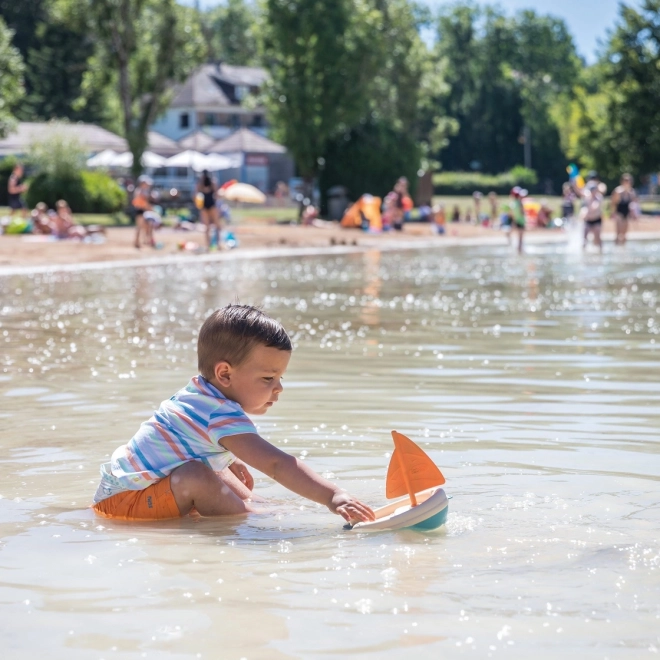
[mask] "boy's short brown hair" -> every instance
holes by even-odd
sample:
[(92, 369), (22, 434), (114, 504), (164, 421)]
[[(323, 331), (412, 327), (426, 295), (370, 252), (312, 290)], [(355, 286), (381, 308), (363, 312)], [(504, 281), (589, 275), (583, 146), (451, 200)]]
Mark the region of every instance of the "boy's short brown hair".
[(234, 366), (238, 366), (246, 359), (253, 348), (257, 345), (276, 348), (285, 351), (292, 351), (291, 340), (280, 323), (253, 306), (232, 304), (217, 310), (206, 319), (199, 333), (197, 350), (198, 354), (198, 367), (202, 376), (208, 380), (213, 378), (215, 366), (218, 362), (225, 361)]

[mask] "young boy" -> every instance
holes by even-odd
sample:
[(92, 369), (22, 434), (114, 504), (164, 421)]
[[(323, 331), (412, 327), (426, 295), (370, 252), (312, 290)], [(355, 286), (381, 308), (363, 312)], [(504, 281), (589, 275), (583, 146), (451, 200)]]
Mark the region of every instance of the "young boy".
[(278, 399), (283, 390), (282, 377), (289, 363), (293, 345), (282, 325), (252, 306), (230, 305), (213, 313), (203, 324), (198, 339), (198, 365), (200, 373), (170, 399), (164, 402), (149, 420), (143, 423), (131, 441), (114, 451), (111, 461), (101, 466), (102, 479), (94, 498), (94, 511), (102, 516), (127, 520), (155, 520), (183, 517), (194, 509), (202, 516), (213, 516), (250, 513), (253, 481), (246, 464), (266, 474), (297, 494), (324, 505), (347, 520), (374, 520), (374, 513), (370, 508), (320, 476), (294, 457), (281, 451), (260, 437), (246, 413), (253, 415), (264, 414)]

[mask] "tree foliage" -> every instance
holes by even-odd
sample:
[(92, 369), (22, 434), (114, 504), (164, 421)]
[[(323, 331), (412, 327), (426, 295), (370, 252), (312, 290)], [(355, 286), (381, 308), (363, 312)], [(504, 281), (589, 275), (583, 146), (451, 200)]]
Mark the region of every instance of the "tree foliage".
[(429, 154), (445, 145), (447, 136), (455, 129), (453, 121), (437, 109), (438, 100), (449, 92), (445, 79), (445, 62), (433, 56), (420, 37), (420, 29), (430, 21), (428, 11), (406, 0), (388, 0), (373, 4), (380, 15), (380, 21), (373, 29), (374, 43), (379, 44), (377, 53), (378, 59), (375, 76), (365, 88), (364, 110), (357, 124), (345, 127), (327, 140), (323, 157), (324, 167), (320, 177), (322, 194), (331, 186), (340, 184), (348, 188), (353, 199), (365, 192), (382, 196), (390, 190), (398, 177), (405, 175), (415, 185), (418, 171)]
[(373, 37), (373, 29), (379, 27), (383, 16), (365, 0), (335, 0), (321, 3), (316, 0), (267, 0), (264, 42), (265, 60), (271, 75), (269, 97), (271, 114), (280, 138), (291, 152), (301, 175), (309, 179), (317, 174), (327, 141), (339, 133), (356, 125), (365, 114), (369, 101), (369, 92), (380, 62), (378, 44)]
[(440, 13), (437, 24), (438, 33), (437, 54), (446, 60), (450, 92), (442, 105), (446, 113), (457, 120), (460, 127), (445, 149), (439, 154), (444, 166), (452, 170), (476, 169), (493, 173), (505, 171), (523, 161), (523, 147), (521, 143), (525, 125), (531, 129), (533, 165), (542, 178), (551, 178), (563, 169), (564, 156), (559, 147), (559, 137), (550, 109), (557, 94), (569, 92), (581, 68), (573, 42), (564, 22), (553, 17), (541, 16), (532, 11), (524, 11), (510, 17), (493, 7), (480, 7), (471, 3), (459, 3)]
[(291, 152), (302, 176), (310, 178), (320, 173), (322, 192), (337, 184), (346, 185), (355, 198), (364, 192), (383, 194), (389, 190), (397, 177), (405, 174), (414, 182), (422, 159), (431, 149), (443, 146), (453, 127), (452, 121), (436, 105), (448, 91), (444, 78), (446, 62), (432, 56), (420, 36), (420, 28), (429, 21), (429, 13), (407, 0), (348, 0), (320, 3), (316, 0), (268, 0), (264, 24), (264, 60), (271, 74), (269, 97), (272, 119), (281, 139)]
[(253, 3), (246, 2), (246, 0), (227, 0), (222, 4), (209, 10), (202, 16), (204, 37), (208, 48), (208, 59), (215, 61), (221, 61), (233, 65), (254, 66), (259, 64), (258, 31), (259, 8)]
[(101, 107), (93, 102), (83, 109), (76, 106), (76, 100), (80, 95), (83, 76), (87, 68), (87, 63), (94, 51), (94, 43), (91, 35), (78, 24), (61, 20), (54, 11), (57, 4), (54, 0), (26, 0), (20, 3), (13, 0), (0, 0), (0, 15), (5, 17), (9, 25), (15, 32), (13, 43), (19, 50), (25, 62), (25, 80), (26, 96), (18, 111), (19, 118), (26, 121), (47, 120), (55, 118), (64, 118), (74, 121), (98, 122), (102, 117)]
[(148, 128), (167, 106), (171, 84), (184, 79), (200, 61), (203, 53), (203, 45), (198, 23), (192, 11), (179, 5), (173, 0), (62, 0), (64, 14), (74, 20), (82, 20), (95, 39), (96, 49), (83, 84), (87, 101), (94, 93), (107, 92), (114, 87), (122, 123), (122, 132), (134, 157), (133, 173), (136, 177), (141, 171), (140, 159), (148, 144)]
[(13, 125), (15, 112), (24, 94), (23, 83), (23, 75), (24, 67), (20, 52), (12, 44), (13, 32), (6, 27), (4, 21), (0, 17), (0, 137), (4, 136)]

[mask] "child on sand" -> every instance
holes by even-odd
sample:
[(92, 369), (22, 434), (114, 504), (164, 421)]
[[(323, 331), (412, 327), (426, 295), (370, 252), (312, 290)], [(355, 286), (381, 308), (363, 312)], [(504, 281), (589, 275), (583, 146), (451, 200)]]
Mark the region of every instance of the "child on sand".
[(276, 403), (283, 389), (282, 379), (293, 349), (289, 338), (282, 325), (252, 306), (230, 305), (213, 313), (203, 324), (198, 337), (198, 365), (200, 373), (170, 399), (161, 403), (160, 407), (128, 443), (115, 450), (110, 461), (101, 466), (101, 482), (95, 495), (93, 510), (102, 516), (127, 520), (158, 520), (183, 517), (195, 509), (202, 516), (242, 514), (254, 511), (251, 503), (253, 483), (247, 464), (261, 471), (294, 492), (327, 507), (347, 520), (373, 521), (374, 515), (370, 508), (320, 476), (296, 458), (283, 452), (260, 437), (246, 414), (261, 415)]

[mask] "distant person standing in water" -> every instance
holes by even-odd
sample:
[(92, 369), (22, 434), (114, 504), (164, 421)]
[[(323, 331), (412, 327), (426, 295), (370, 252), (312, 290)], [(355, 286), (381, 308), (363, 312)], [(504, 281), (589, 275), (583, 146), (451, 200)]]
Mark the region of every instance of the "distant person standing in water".
[(584, 236), (583, 249), (587, 248), (589, 234), (593, 234), (594, 243), (601, 253), (602, 251), (602, 241), (601, 236), (603, 213), (603, 206), (604, 196), (607, 191), (606, 185), (600, 181), (598, 174), (592, 171), (588, 176), (587, 184), (582, 194), (584, 206), (581, 211), (581, 219), (584, 220)]
[(518, 234), (518, 253), (523, 253), (523, 239), (526, 222), (523, 203), (522, 199), (528, 195), (527, 190), (523, 189), (516, 185), (511, 191), (510, 195), (511, 199), (511, 215), (514, 226)]
[(216, 183), (207, 170), (203, 170), (202, 175), (197, 183), (196, 190), (197, 194), (203, 196), (200, 212), (200, 217), (206, 228), (206, 236), (207, 248), (211, 247), (212, 242), (211, 225), (215, 227), (218, 233), (218, 241), (221, 228), (218, 210), (216, 204), (217, 187)]
[(13, 215), (15, 211), (20, 210), (25, 218), (27, 214), (27, 208), (21, 196), (27, 191), (28, 186), (24, 182), (24, 169), (22, 164), (16, 162), (8, 181), (8, 204), (11, 210), (10, 215)]
[(636, 201), (636, 193), (633, 187), (633, 177), (627, 173), (621, 177), (620, 184), (613, 192), (611, 198), (611, 208), (614, 214), (616, 225), (616, 238), (615, 243), (618, 245), (625, 245), (629, 219), (634, 217), (633, 209)]

